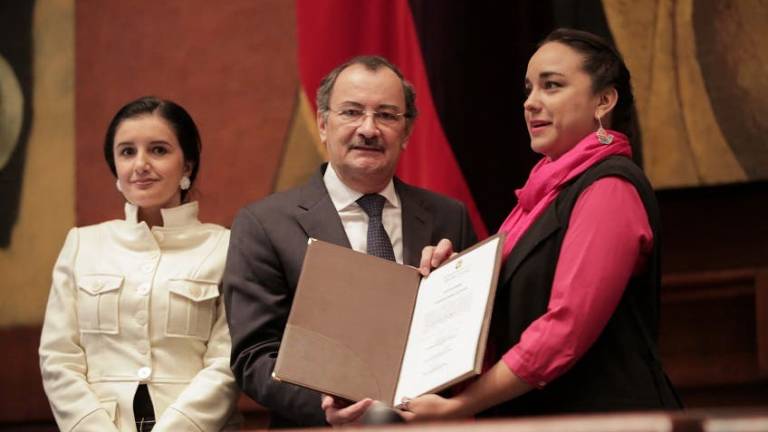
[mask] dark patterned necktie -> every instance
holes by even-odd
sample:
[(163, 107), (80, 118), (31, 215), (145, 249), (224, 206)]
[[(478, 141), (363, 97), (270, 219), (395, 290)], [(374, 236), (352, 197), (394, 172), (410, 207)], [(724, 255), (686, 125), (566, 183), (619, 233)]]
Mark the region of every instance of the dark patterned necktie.
[(366, 194), (356, 201), (369, 217), (367, 236), (367, 254), (390, 260), (395, 262), (395, 256), (391, 242), (384, 228), (382, 221), (382, 213), (386, 198), (378, 194)]

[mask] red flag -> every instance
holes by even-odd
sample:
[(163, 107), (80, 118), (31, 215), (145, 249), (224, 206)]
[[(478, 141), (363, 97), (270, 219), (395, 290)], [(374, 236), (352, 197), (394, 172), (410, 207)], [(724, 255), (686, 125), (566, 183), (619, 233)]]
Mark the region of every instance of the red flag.
[(464, 202), (467, 206), (476, 232), (480, 239), (487, 237), (487, 231), (450, 145), (445, 135), (434, 105), (417, 35), (409, 5), (407, 0), (296, 0), (300, 78), (305, 92), (312, 101), (322, 78), (336, 66), (357, 55), (381, 55), (397, 65), (416, 90), (419, 114), (406, 151), (401, 156), (397, 171), (398, 176), (408, 183), (450, 196)]

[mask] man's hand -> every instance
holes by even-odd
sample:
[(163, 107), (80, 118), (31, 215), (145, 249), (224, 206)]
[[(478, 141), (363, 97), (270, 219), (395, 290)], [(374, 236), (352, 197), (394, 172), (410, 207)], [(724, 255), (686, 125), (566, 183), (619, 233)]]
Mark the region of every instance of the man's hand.
[(357, 422), (368, 409), (374, 401), (369, 398), (364, 399), (357, 402), (353, 403), (344, 399), (336, 398), (329, 395), (323, 395), (321, 401), (321, 408), (324, 410), (327, 422), (335, 427), (341, 426), (345, 424)]
[(441, 239), (436, 246), (426, 246), (423, 250), (419, 270), (423, 276), (427, 276), (431, 270), (438, 267), (449, 258), (456, 254), (453, 250), (452, 244), (449, 239)]

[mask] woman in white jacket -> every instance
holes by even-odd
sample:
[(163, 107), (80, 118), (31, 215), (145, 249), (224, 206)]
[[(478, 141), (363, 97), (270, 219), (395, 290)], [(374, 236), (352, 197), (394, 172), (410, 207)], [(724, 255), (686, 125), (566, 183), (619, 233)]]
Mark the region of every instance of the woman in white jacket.
[(237, 425), (237, 387), (229, 368), (230, 338), (218, 286), (224, 267), (230, 231), (218, 225), (201, 223), (197, 218), (198, 204), (185, 199), (198, 171), (200, 160), (200, 139), (196, 125), (185, 109), (170, 101), (145, 96), (124, 106), (111, 121), (104, 142), (105, 159), (117, 180), (116, 187), (125, 196), (125, 219), (70, 230), (53, 271), (53, 281), (46, 312), (39, 353), (44, 387), (57, 422), (62, 431), (171, 431), (214, 431)]

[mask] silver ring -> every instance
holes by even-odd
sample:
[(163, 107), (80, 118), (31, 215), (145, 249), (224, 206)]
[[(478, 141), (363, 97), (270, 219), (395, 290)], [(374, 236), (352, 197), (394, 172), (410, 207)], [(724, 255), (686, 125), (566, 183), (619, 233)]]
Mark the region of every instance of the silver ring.
[(405, 397), (403, 397), (400, 404), (397, 405), (397, 408), (404, 411), (408, 411), (408, 405), (411, 400), (411, 398)]

